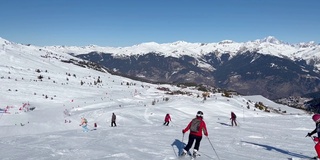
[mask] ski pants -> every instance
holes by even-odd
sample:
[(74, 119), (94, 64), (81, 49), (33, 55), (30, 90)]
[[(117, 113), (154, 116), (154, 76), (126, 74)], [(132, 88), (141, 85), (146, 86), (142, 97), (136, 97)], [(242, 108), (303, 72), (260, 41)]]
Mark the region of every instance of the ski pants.
[(165, 121), (163, 125), (169, 126), (167, 125), (169, 125), (169, 121)]
[(237, 126), (236, 119), (231, 119), (231, 123), (233, 127), (234, 125), (235, 123), (235, 126)]
[(192, 146), (194, 142), (195, 141), (196, 141), (194, 147), (194, 149), (198, 151), (200, 146), (200, 142), (202, 138), (202, 136), (196, 136), (192, 134), (189, 134), (188, 143), (186, 147), (184, 149), (188, 152), (189, 150)]
[(117, 126), (115, 121), (112, 121), (111, 123), (111, 127), (115, 126), (116, 127)]
[(87, 127), (87, 125), (83, 125), (82, 127), (84, 132), (88, 132), (89, 130)]
[(315, 149), (317, 153), (317, 156), (320, 157), (320, 144), (318, 136), (317, 138), (316, 136), (313, 140), (316, 142)]

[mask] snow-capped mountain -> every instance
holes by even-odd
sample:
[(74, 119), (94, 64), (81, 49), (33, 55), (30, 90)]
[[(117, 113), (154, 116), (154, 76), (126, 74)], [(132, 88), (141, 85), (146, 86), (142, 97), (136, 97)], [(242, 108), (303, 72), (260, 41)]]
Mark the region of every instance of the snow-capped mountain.
[[(185, 55), (195, 57), (200, 57), (207, 54), (211, 53), (215, 53), (219, 56), (228, 52), (231, 56), (248, 51), (254, 51), (258, 53), (271, 55), (276, 56), (282, 58), (289, 58), (292, 60), (301, 59), (306, 61), (309, 63), (316, 63), (312, 65), (314, 65), (318, 68), (320, 68), (320, 65), (318, 61), (320, 58), (320, 45), (315, 43), (314, 41), (308, 42), (303, 42), (296, 44), (291, 44), (283, 42), (271, 36), (265, 38), (247, 42), (235, 42), (231, 40), (226, 40), (216, 43), (190, 43), (183, 41), (179, 41), (171, 43), (165, 43), (161, 44), (154, 42), (149, 42), (127, 47), (107, 47), (94, 45), (82, 46), (52, 46), (38, 47), (40, 48), (47, 49), (64, 53), (73, 53), (76, 55), (82, 54), (86, 54), (92, 52), (110, 53), (116, 56), (133, 56), (146, 54), (151, 53), (158, 53), (165, 56), (178, 57)], [(11, 42), (0, 37), (0, 43), (3, 47), (9, 44), (15, 44)]]
[(8, 49), (13, 46), (18, 48), (22, 46), (27, 47), (33, 47), (42, 51), (60, 53), (67, 53), (76, 57), (100, 64), (116, 74), (147, 80), (151, 82), (182, 83), (189, 83), (206, 85), (233, 90), (245, 95), (259, 94), (272, 99), (294, 96), (300, 96), (312, 92), (318, 92), (320, 87), (319, 65), (320, 46), (313, 42), (294, 44), (289, 44), (276, 39), (275, 37), (270, 36), (265, 38), (252, 41), (239, 43), (231, 40), (226, 40), (216, 43), (190, 43), (183, 41), (179, 41), (172, 43), (159, 44), (154, 42), (144, 43), (128, 47), (104, 47), (92, 45), (82, 47), (72, 46), (52, 46), (40, 47), (29, 45), (20, 45), (3, 40), (1, 42), (3, 50)]
[(82, 48), (67, 47), (65, 48), (49, 47), (50, 49), (73, 54), (80, 58), (98, 63), (120, 74), (135, 77), (140, 77), (157, 82), (182, 83), (191, 83), (202, 84), (235, 90), (243, 94), (260, 94), (272, 99), (293, 96), (300, 96), (312, 92), (318, 92), (320, 85), (319, 79), (320, 55), (320, 46), (313, 42), (294, 44), (289, 44), (281, 41), (271, 36), (265, 38), (247, 42), (239, 43), (230, 40), (226, 40), (216, 43), (191, 43), (180, 41), (172, 43), (160, 44), (154, 42), (150, 43), (145, 43), (129, 47), (119, 48), (110, 48), (93, 46)]
[[(183, 41), (179, 41), (171, 43), (166, 43), (160, 44), (153, 42), (144, 43), (128, 47), (104, 47), (93, 45), (86, 46), (82, 47), (72, 46), (48, 46), (44, 48), (66, 53), (85, 54), (92, 52), (110, 53), (116, 56), (130, 56), (141, 55), (149, 53), (158, 53), (165, 56), (178, 57), (185, 55), (195, 57), (200, 57), (206, 54), (215, 53), (220, 56), (223, 54), (228, 53), (233, 57), (237, 54), (242, 53), (248, 51), (254, 51), (258, 53), (271, 55), (276, 56), (282, 58), (290, 58), (291, 60), (302, 59), (308, 62), (313, 63), (314, 59), (318, 60), (320, 57), (319, 53), (320, 51), (320, 45), (312, 41), (310, 42), (304, 42), (296, 44), (291, 44), (283, 42), (271, 36), (265, 38), (247, 42), (235, 42), (231, 40), (226, 40), (216, 43), (190, 43)], [(320, 68), (319, 62), (315, 64), (317, 68)]]

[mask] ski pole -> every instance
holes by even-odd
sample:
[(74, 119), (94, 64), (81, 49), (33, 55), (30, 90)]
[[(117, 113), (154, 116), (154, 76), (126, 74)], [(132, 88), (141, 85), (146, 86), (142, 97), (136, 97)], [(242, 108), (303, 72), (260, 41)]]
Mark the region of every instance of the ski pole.
[(208, 136), (207, 137), (207, 138), (210, 144), (216, 155), (218, 159), (219, 160), (220, 160), (219, 156), (218, 155), (211, 142)]
[(177, 158), (178, 156), (174, 149), (173, 145), (171, 145), (174, 152), (176, 156)]
[(311, 135), (309, 136), (309, 132), (306, 136), (307, 137), (310, 137), (315, 144), (317, 143), (315, 142), (314, 139)]
[(183, 144), (184, 138), (184, 132), (182, 138), (182, 139), (181, 143), (182, 141), (182, 148), (184, 148)]
[(181, 144), (182, 145), (181, 149), (185, 148), (184, 147), (183, 145), (184, 133), (182, 133), (182, 137)]
[(315, 144), (317, 143), (314, 141), (314, 137), (313, 139), (310, 135), (310, 137)]
[(239, 120), (238, 122), (236, 119), (236, 123), (238, 124), (239, 127), (240, 125)]

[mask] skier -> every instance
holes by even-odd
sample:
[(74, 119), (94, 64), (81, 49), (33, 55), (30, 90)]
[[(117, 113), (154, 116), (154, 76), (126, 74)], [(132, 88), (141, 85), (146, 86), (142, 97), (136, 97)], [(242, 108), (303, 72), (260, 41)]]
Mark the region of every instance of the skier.
[(97, 123), (94, 123), (94, 130), (97, 130)]
[(236, 127), (237, 125), (236, 118), (236, 114), (233, 112), (231, 112), (231, 118), (230, 118), (232, 126), (235, 124)]
[(112, 114), (111, 123), (111, 127), (116, 126), (114, 127), (118, 126), (116, 124), (116, 116), (113, 112)]
[(171, 121), (171, 118), (169, 114), (170, 113), (166, 114), (165, 118), (164, 122), (165, 121), (163, 125), (169, 126), (167, 125), (169, 125), (169, 121)]
[(87, 127), (87, 123), (88, 123), (86, 118), (82, 117), (81, 120), (81, 122), (79, 126), (82, 126), (83, 130), (83, 132), (88, 132), (89, 130)]
[(311, 133), (309, 132), (306, 136), (312, 137), (311, 136), (316, 133), (317, 133), (317, 136), (319, 137), (314, 137), (313, 139), (316, 144), (315, 143), (315, 148), (317, 155), (316, 159), (317, 158), (320, 158), (320, 145), (319, 141), (320, 133), (320, 114), (316, 114), (312, 116), (313, 121), (316, 123), (316, 127)]
[(189, 151), (190, 148), (192, 147), (194, 140), (196, 141), (194, 147), (193, 153), (193, 157), (197, 156), (199, 154), (197, 153), (199, 150), (200, 142), (202, 138), (202, 132), (204, 132), (204, 136), (208, 136), (208, 132), (206, 127), (206, 123), (203, 120), (203, 113), (202, 111), (198, 111), (196, 117), (197, 118), (192, 119), (192, 120), (185, 129), (181, 130), (183, 134), (187, 132), (190, 128), (190, 130), (187, 147), (184, 148), (182, 153), (181, 156), (185, 156)]

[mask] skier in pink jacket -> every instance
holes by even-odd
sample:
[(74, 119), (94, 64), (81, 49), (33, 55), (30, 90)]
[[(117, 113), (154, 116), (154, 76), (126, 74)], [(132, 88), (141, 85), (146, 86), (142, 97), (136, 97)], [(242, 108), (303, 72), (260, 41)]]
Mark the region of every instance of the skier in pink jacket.
[(171, 121), (171, 118), (169, 114), (170, 113), (166, 114), (165, 118), (164, 122), (165, 121), (163, 125), (164, 125), (168, 126), (170, 121)]

